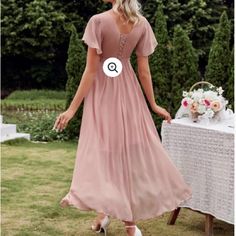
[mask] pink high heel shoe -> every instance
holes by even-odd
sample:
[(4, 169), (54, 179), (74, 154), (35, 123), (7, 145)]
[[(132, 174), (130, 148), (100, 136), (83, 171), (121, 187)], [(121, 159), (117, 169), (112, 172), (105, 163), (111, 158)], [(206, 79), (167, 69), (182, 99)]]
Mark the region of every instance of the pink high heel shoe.
[(134, 236), (142, 236), (142, 234), (139, 228), (135, 225), (125, 225), (126, 228), (135, 227), (135, 229)]

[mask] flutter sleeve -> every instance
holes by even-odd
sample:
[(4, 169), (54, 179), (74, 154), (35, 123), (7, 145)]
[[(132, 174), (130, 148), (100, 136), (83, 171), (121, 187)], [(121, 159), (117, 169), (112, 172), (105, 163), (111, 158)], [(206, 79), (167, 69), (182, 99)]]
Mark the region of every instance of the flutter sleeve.
[(93, 16), (89, 19), (89, 20), (86, 26), (82, 39), (88, 46), (92, 48), (96, 48), (97, 54), (102, 54), (101, 42), (102, 40), (100, 20), (97, 17)]
[(158, 44), (154, 33), (149, 22), (148, 22), (146, 18), (145, 18), (143, 23), (144, 23), (143, 31), (139, 40), (136, 46), (135, 52), (137, 56), (148, 56), (153, 53), (155, 49)]

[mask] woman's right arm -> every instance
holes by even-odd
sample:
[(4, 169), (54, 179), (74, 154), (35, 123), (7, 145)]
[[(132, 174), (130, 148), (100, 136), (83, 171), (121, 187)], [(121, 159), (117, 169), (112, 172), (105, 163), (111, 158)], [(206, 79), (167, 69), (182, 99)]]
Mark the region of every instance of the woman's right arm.
[(60, 131), (64, 129), (67, 125), (69, 121), (74, 115), (82, 102), (83, 98), (87, 95), (94, 81), (100, 59), (100, 57), (97, 53), (95, 48), (92, 48), (88, 47), (87, 55), (86, 60), (86, 66), (79, 85), (75, 95), (70, 105), (66, 111), (60, 114), (57, 118), (53, 127), (53, 129), (59, 130)]
[(68, 109), (70, 111), (74, 114), (75, 114), (81, 103), (83, 99), (88, 93), (93, 83), (97, 70), (100, 58), (100, 57), (96, 52), (96, 50), (97, 49), (88, 47), (87, 57), (86, 62), (86, 66), (83, 75), (76, 93)]

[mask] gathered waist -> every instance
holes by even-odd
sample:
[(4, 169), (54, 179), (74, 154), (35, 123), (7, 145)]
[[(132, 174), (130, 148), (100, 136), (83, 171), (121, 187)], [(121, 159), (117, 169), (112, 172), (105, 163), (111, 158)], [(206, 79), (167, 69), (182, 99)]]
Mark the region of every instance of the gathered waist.
[[(118, 59), (122, 62), (130, 62), (130, 57), (124, 58), (125, 57), (120, 58), (122, 57), (115, 57), (114, 55), (114, 57)], [(100, 63), (102, 63), (107, 59), (113, 57), (113, 56), (110, 57), (101, 57), (100, 59)]]

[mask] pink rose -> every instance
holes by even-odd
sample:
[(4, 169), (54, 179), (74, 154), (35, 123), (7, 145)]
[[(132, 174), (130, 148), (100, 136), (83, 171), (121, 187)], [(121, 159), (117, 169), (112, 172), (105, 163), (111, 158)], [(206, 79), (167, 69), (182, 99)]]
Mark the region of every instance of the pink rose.
[(182, 100), (182, 104), (185, 108), (186, 107), (189, 105), (187, 100), (185, 99)]
[(209, 100), (208, 99), (204, 99), (204, 102), (205, 106), (209, 107), (211, 104)]
[(221, 105), (220, 102), (216, 101), (214, 101), (211, 103), (211, 107), (214, 112), (215, 110), (215, 112), (220, 110), (221, 109)]

